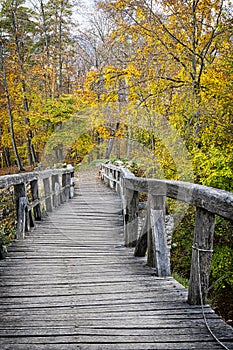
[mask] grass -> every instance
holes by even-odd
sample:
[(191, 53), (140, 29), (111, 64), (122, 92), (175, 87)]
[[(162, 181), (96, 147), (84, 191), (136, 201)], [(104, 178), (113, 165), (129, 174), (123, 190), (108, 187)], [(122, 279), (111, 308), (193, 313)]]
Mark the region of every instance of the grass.
[(179, 275), (178, 273), (174, 272), (173, 274), (172, 272), (172, 277), (175, 279), (187, 289), (188, 289), (189, 284), (189, 280), (186, 278)]

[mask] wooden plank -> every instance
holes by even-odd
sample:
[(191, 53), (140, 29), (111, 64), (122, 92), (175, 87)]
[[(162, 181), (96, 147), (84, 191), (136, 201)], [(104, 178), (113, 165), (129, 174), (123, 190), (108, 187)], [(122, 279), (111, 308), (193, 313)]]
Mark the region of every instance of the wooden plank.
[(203, 208), (213, 213), (221, 216), (230, 220), (233, 220), (233, 193), (222, 190), (209, 187), (201, 185), (184, 182), (180, 181), (151, 179), (140, 178), (134, 177), (136, 178), (125, 179), (125, 184), (129, 189), (141, 192), (148, 192), (152, 194), (159, 194), (168, 196), (168, 197), (182, 201), (191, 205)]
[[(95, 307), (91, 308), (85, 307), (80, 307), (78, 310), (78, 318), (83, 321), (84, 318), (86, 324), (88, 321), (100, 320), (105, 323), (111, 319), (118, 322), (124, 312), (125, 318), (128, 321), (135, 320), (135, 313), (137, 312), (140, 317), (138, 327), (147, 326), (143, 321), (147, 319), (149, 320), (154, 317), (158, 318), (159, 316), (163, 316), (164, 321), (156, 325), (162, 328), (170, 323), (171, 318), (173, 321), (169, 327), (176, 328), (178, 324), (183, 327), (191, 326), (195, 322), (203, 321), (200, 309), (191, 310), (184, 306), (183, 308), (170, 305), (164, 303), (161, 305), (151, 306), (151, 309), (148, 304), (140, 304), (138, 308), (139, 309), (131, 310), (130, 305), (128, 308), (124, 307), (119, 307), (119, 305), (113, 305), (112, 310), (111, 309), (112, 305)], [(10, 320), (12, 324), (17, 323), (20, 319), (23, 325), (25, 321), (30, 325), (30, 321), (37, 322), (52, 322), (58, 317), (60, 322), (64, 321), (66, 325), (73, 320), (77, 314), (77, 309), (63, 306), (65, 307), (48, 308), (45, 313), (45, 309), (35, 308), (30, 312), (25, 307), (19, 317), (16, 310), (14, 310), (1, 312), (1, 320)], [(217, 315), (211, 310), (205, 307), (205, 313), (207, 318), (215, 327), (219, 325), (219, 321)], [(0, 328), (6, 328), (6, 324), (2, 324)], [(120, 325), (123, 326), (128, 324), (125, 321)], [(224, 331), (224, 326), (222, 323), (222, 328)], [(103, 322), (102, 327), (105, 326)], [(153, 325), (152, 321), (151, 328)]]
[[(85, 179), (80, 175), (78, 193), (82, 196), (76, 195), (72, 201), (61, 206), (38, 225), (29, 238), (14, 243), (6, 260), (0, 262), (1, 286), (0, 299), (1, 303), (0, 316), (0, 350), (61, 350), (68, 349), (108, 350), (177, 349), (198, 349), (217, 350), (221, 348), (206, 329), (200, 307), (187, 304), (187, 290), (170, 277), (160, 278), (155, 276), (155, 269), (146, 266), (146, 259), (133, 257), (133, 250), (123, 247), (121, 208), (118, 198), (99, 184), (95, 185), (85, 174)], [(208, 322), (222, 341), (232, 349), (232, 330), (206, 305), (205, 311)], [(114, 205), (106, 205), (105, 194), (108, 202), (114, 201)], [(90, 195), (88, 188), (94, 189), (94, 196)], [(79, 205), (80, 199), (82, 204), (80, 210)]]
[(165, 277), (170, 276), (170, 263), (168, 255), (167, 246), (167, 240), (165, 228), (165, 197), (160, 195), (149, 195), (149, 208), (150, 218), (149, 222), (152, 230), (149, 230), (148, 241), (148, 265), (156, 268), (156, 272), (158, 276)]
[(47, 178), (53, 175), (61, 175), (67, 173), (69, 173), (73, 171), (73, 170), (72, 166), (71, 168), (61, 169), (51, 169), (42, 171), (34, 172), (27, 172), (19, 174), (0, 176), (0, 188), (5, 188), (5, 189), (11, 186), (16, 185), (23, 183), (29, 182), (40, 179)]
[(135, 246), (137, 241), (138, 225), (138, 210), (139, 198), (139, 194), (137, 191), (133, 191), (126, 189), (125, 194), (124, 192), (125, 203), (124, 224), (124, 234), (125, 246), (128, 247), (133, 247)]
[(194, 240), (192, 254), (192, 259), (190, 277), (188, 302), (193, 305), (202, 304), (206, 303), (209, 284), (209, 280), (210, 268), (212, 259), (213, 247), (214, 233), (215, 219), (215, 215), (201, 208), (197, 208), (196, 215), (195, 223)]
[[(194, 349), (198, 350), (202, 349), (209, 350), (218, 350), (222, 349), (217, 345), (212, 343), (195, 343), (185, 342), (180, 344), (169, 343), (163, 344), (165, 343), (133, 343), (121, 344), (123, 343), (115, 344), (95, 344), (91, 343), (75, 344), (66, 344), (65, 347), (66, 350), (75, 350), (79, 349), (86, 350), (137, 350), (167, 350), (174, 349), (181, 350)], [(17, 347), (18, 350), (64, 350), (64, 344), (60, 343), (52, 344), (34, 344), (32, 349), (32, 344), (19, 344)], [(2, 345), (1, 350), (15, 350), (14, 345)]]
[[(102, 344), (106, 343), (110, 344), (129, 343), (153, 343), (157, 342), (162, 343), (167, 343), (167, 339), (171, 336), (171, 330), (169, 329), (167, 333), (164, 328), (161, 332), (154, 328), (154, 334), (152, 333), (153, 329), (148, 332), (131, 332), (126, 332), (122, 331), (123, 335), (119, 334), (121, 330), (117, 332), (113, 332), (106, 331), (102, 334), (98, 335), (97, 329), (93, 332), (87, 330), (87, 334), (85, 334), (85, 330), (76, 331), (75, 326), (73, 331), (65, 328), (64, 329), (48, 328), (47, 329), (39, 328), (30, 329), (28, 332), (23, 329), (15, 330), (15, 334), (14, 332), (5, 331), (5, 337), (1, 339), (2, 344), (14, 344), (16, 339), (22, 344), (30, 344), (31, 341), (42, 344), (46, 341), (49, 343), (63, 342), (64, 344), (69, 343), (98, 343)], [(187, 334), (188, 328), (183, 331), (179, 330), (172, 330), (172, 340), (169, 342), (176, 343), (188, 342), (193, 343), (193, 342), (204, 343), (209, 343), (213, 344), (214, 340), (210, 334), (203, 334), (197, 329), (195, 332), (193, 329), (191, 334)]]
[(147, 210), (147, 211), (144, 222), (143, 223), (141, 231), (139, 235), (135, 249), (134, 254), (135, 257), (144, 257), (146, 254), (148, 246), (148, 235), (152, 236), (151, 235), (151, 230), (149, 216), (149, 210)]

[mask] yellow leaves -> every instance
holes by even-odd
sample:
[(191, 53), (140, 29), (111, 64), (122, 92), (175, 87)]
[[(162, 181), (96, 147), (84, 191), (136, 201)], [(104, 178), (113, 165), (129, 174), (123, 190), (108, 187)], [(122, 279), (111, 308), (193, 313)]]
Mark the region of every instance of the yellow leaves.
[(119, 11), (120, 11), (127, 7), (131, 7), (136, 6), (137, 2), (132, 0), (116, 0), (114, 1), (99, 1), (99, 7), (102, 8), (114, 9), (116, 12)]
[(108, 130), (107, 126), (103, 125), (98, 125), (95, 130), (96, 130), (96, 131), (98, 134), (100, 138), (107, 139), (109, 136), (109, 128)]
[(127, 72), (127, 79), (131, 78), (132, 77), (136, 78), (140, 78), (140, 72), (138, 68), (137, 68), (135, 64), (131, 63), (130, 63), (126, 66), (128, 67), (124, 70), (125, 72), (126, 74)]
[(136, 15), (137, 21), (140, 21), (138, 22), (145, 20), (146, 16), (145, 12), (142, 7), (137, 7), (136, 11)]
[(99, 87), (101, 82), (100, 77), (97, 71), (95, 70), (90, 70), (88, 73), (83, 85), (83, 87), (81, 87), (75, 91), (75, 95), (79, 97), (78, 102), (80, 108), (87, 107), (92, 105), (96, 105), (98, 102)]
[[(102, 66), (100, 71), (92, 70), (88, 73), (84, 86), (76, 90), (79, 108), (93, 107), (94, 111), (89, 118), (91, 127), (96, 128), (103, 139), (111, 138), (110, 127), (114, 127), (119, 118), (121, 124), (125, 123), (126, 128), (119, 128), (115, 137), (122, 137), (127, 135), (127, 127), (132, 135), (143, 141), (151, 150), (152, 146), (156, 148), (151, 159), (144, 156), (143, 162), (152, 170), (155, 156), (159, 158), (164, 173), (171, 178), (177, 176), (178, 172), (174, 165), (173, 156), (160, 141), (154, 130), (159, 130), (160, 119), (156, 120), (156, 115), (163, 115), (175, 128), (177, 135), (183, 136), (191, 153), (195, 172), (203, 182), (219, 184), (231, 176), (230, 164), (232, 165), (230, 141), (229, 135), (232, 134), (232, 83), (233, 79), (232, 66), (232, 59), (224, 60), (232, 47), (232, 43), (220, 35), (214, 39), (213, 43), (205, 57), (200, 57), (208, 46), (207, 44), (211, 37), (211, 26), (217, 18), (210, 18), (210, 13), (215, 14), (219, 7), (219, 0), (199, 0), (195, 15), (192, 11), (191, 2), (177, 1), (173, 0), (160, 2), (161, 18), (159, 13), (154, 14), (150, 13), (145, 1), (135, 1), (129, 0), (104, 2), (104, 8), (108, 10), (114, 21), (114, 27), (108, 38), (114, 55), (108, 58), (109, 65)], [(198, 81), (198, 74), (200, 74), (201, 97), (199, 102), (195, 95), (194, 86)], [(139, 106), (145, 106), (144, 115), (138, 112)], [(170, 143), (176, 145), (176, 138), (171, 138)], [(146, 111), (150, 111), (154, 108), (154, 114), (147, 115)], [(216, 53), (215, 65), (210, 65)], [(164, 145), (170, 137), (164, 135)], [(140, 126), (144, 128), (146, 135), (140, 130)], [(107, 116), (104, 110), (111, 111)], [(153, 140), (152, 134), (158, 138)], [(134, 156), (140, 158), (140, 153)], [(122, 105), (128, 107), (123, 110)]]
[(99, 78), (98, 72), (95, 70), (90, 70), (88, 73), (84, 83), (84, 88), (88, 89), (92, 89), (91, 88), (96, 82), (98, 82)]
[(125, 8), (126, 4), (127, 1), (117, 0), (119, 1), (114, 1), (114, 2), (112, 1), (108, 2), (107, 6), (110, 7), (114, 7), (115, 10), (121, 10)]
[(112, 89), (116, 86), (116, 82), (118, 74), (117, 69), (113, 66), (107, 66), (104, 70), (103, 74), (104, 84), (105, 82), (105, 87), (107, 90)]

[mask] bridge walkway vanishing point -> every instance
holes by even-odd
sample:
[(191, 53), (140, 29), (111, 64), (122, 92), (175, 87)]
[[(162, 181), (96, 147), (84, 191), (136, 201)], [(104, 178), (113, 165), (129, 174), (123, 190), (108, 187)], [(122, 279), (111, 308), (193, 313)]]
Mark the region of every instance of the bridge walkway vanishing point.
[[(24, 240), (14, 242), (6, 259), (0, 262), (1, 283), (0, 336), (0, 350), (63, 350), (84, 349), (91, 350), (132, 349), (136, 350), (157, 349), (188, 349), (209, 350), (222, 349), (221, 345), (215, 340), (207, 329), (203, 319), (201, 307), (187, 304), (187, 290), (171, 277), (161, 278), (155, 276), (153, 269), (146, 266), (145, 258), (134, 258), (132, 250), (123, 246), (123, 231), (120, 200), (116, 194), (86, 173), (82, 173), (76, 183), (76, 193), (74, 198), (54, 211), (44, 220), (37, 224), (37, 228)], [(213, 332), (229, 349), (233, 349), (233, 331), (206, 305), (205, 312), (208, 323)]]

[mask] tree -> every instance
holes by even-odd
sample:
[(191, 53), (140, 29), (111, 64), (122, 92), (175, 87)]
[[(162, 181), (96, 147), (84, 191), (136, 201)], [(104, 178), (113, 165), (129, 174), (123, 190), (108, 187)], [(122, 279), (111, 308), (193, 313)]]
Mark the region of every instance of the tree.
[[(59, 112), (56, 118), (48, 116), (46, 109), (49, 103), (53, 105), (53, 99), (62, 99), (64, 94), (72, 93), (76, 85), (75, 79), (76, 59), (74, 48), (74, 40), (71, 34), (71, 2), (65, 1), (60, 2), (41, 0), (33, 0), (29, 3), (22, 0), (4, 0), (1, 5), (1, 28), (8, 43), (5, 48), (6, 54), (5, 64), (7, 77), (9, 95), (15, 122), (15, 136), (20, 147), (19, 154), (24, 162), (27, 148), (28, 163), (33, 164), (39, 157), (44, 144), (55, 126), (61, 122)], [(8, 122), (5, 118), (1, 120), (2, 152), (8, 156), (9, 152), (5, 152), (9, 147), (7, 139), (8, 131), (7, 126)], [(3, 83), (0, 88), (4, 90)], [(21, 127), (24, 122), (24, 128)]]
[[(179, 92), (181, 85), (183, 92), (185, 88), (186, 97), (193, 106), (193, 113), (189, 119), (190, 126), (194, 124), (195, 131), (198, 131), (199, 112), (199, 105), (201, 101), (202, 80), (203, 72), (213, 61), (219, 52), (219, 40), (229, 28), (224, 10), (224, 0), (206, 1), (193, 0), (188, 2), (170, 0), (161, 2), (157, 1), (138, 0), (134, 1), (130, 0), (127, 1), (110, 1), (100, 2), (100, 5), (109, 13), (111, 13), (118, 25), (117, 34), (122, 40), (126, 39), (129, 35), (136, 40), (141, 40), (147, 53), (144, 58), (150, 70), (154, 70), (153, 75), (153, 79), (166, 81), (168, 85), (172, 83), (172, 88), (177, 87)], [(138, 56), (133, 58), (136, 63), (141, 59), (141, 66), (143, 58), (140, 54), (141, 47), (139, 43)], [(136, 45), (134, 41), (132, 45)], [(171, 65), (171, 69), (167, 68)]]
[(72, 25), (74, 25), (72, 18), (72, 11), (73, 7), (70, 0), (58, 0), (60, 1), (50, 0), (46, 1), (42, 0), (34, 0), (33, 2), (35, 11), (37, 12), (38, 22), (38, 27), (41, 34), (41, 37), (37, 45), (38, 53), (44, 57), (44, 60), (40, 63), (43, 65), (43, 69), (45, 73), (45, 83), (47, 87), (49, 83), (49, 97), (60, 97), (63, 93), (70, 93), (71, 84), (73, 80), (71, 76), (74, 71), (71, 69), (74, 62), (74, 37), (72, 34)]
[(1, 36), (0, 59), (0, 60), (3, 76), (3, 82), (5, 93), (6, 102), (8, 111), (10, 128), (11, 138), (12, 144), (14, 151), (18, 169), (19, 171), (23, 171), (22, 163), (21, 162), (18, 151), (16, 143), (15, 136), (13, 118), (13, 114), (11, 106), (10, 98), (8, 88), (7, 77), (5, 64), (4, 51), (4, 40)]
[(23, 106), (24, 112), (24, 121), (27, 137), (26, 143), (27, 145), (28, 161), (29, 165), (33, 165), (36, 161), (35, 151), (32, 142), (32, 138), (33, 136), (32, 131), (30, 128), (30, 121), (28, 116), (29, 112), (29, 107), (28, 94), (29, 90), (27, 84), (27, 77), (26, 72), (29, 67), (30, 63), (29, 59), (30, 55), (30, 49), (32, 46), (32, 42), (31, 37), (34, 32), (34, 24), (31, 18), (31, 11), (27, 8), (23, 6), (24, 1), (20, 0), (6, 0), (3, 5), (2, 10), (2, 26), (11, 43), (11, 47), (10, 48), (12, 55), (16, 60), (17, 57), (18, 67), (18, 76), (19, 84), (21, 85)]

